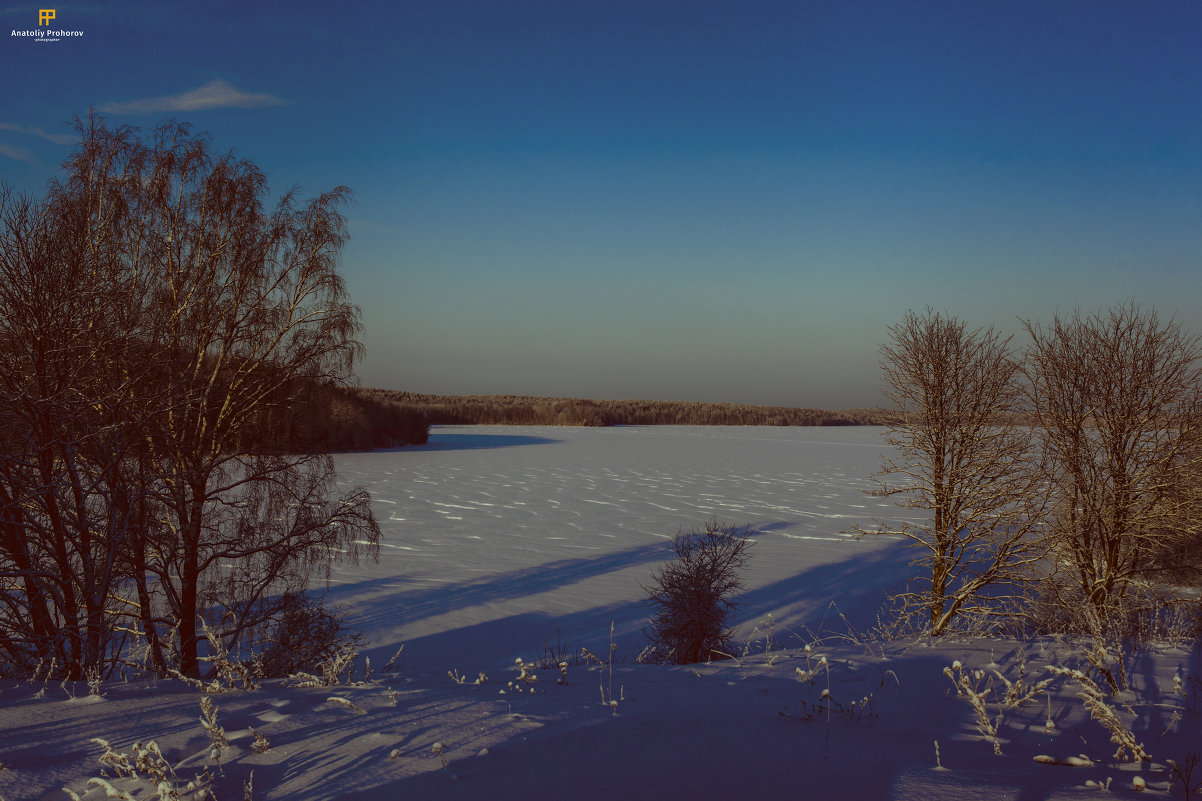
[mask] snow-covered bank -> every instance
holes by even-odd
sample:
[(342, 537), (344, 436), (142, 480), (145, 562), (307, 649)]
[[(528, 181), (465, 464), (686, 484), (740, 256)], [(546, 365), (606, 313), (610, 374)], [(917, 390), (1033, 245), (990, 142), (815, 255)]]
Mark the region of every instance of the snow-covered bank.
[[(601, 705), (611, 679), (606, 668), (569, 666), (566, 684), (556, 684), (557, 670), (545, 670), (521, 693), (508, 685), (518, 671), (490, 671), (487, 683), (460, 685), (401, 673), (376, 676), (369, 684), (301, 689), (268, 682), (261, 690), (212, 695), (230, 746), (220, 750), (220, 772), (209, 757), (210, 741), (198, 721), (198, 694), (173, 682), (107, 685), (102, 699), (67, 699), (55, 685), (38, 701), (29, 685), (3, 687), (4, 771), (0, 771), (0, 794), (9, 799), (66, 798), (58, 788), (68, 784), (84, 798), (104, 798), (103, 788), (82, 781), (101, 772), (95, 760), (103, 749), (88, 738), (102, 735), (119, 751), (131, 752), (134, 741), (154, 739), (183, 782), (209, 765), (217, 798), (239, 798), (253, 770), (254, 799), (525, 799), (553, 792), (584, 799), (660, 797), (723, 798), (733, 796), (895, 799), (1062, 799), (1092, 797), (1104, 787), (1121, 796), (1134, 794), (1140, 781), (1152, 796), (1181, 795), (1167, 760), (1182, 761), (1202, 743), (1202, 663), (1199, 652), (1164, 646), (1140, 654), (1133, 664), (1133, 691), (1111, 703), (1152, 757), (1144, 763), (1116, 761), (1107, 729), (1089, 718), (1073, 681), (1061, 678), (1021, 706), (1003, 705), (1004, 684), (992, 671), (1013, 682), (1024, 665), (1028, 684), (1048, 677), (1045, 665), (1080, 665), (1080, 651), (1061, 641), (1022, 644), (1004, 641), (874, 646), (835, 641), (691, 668), (620, 663), (612, 676), (616, 707)], [(969, 699), (958, 696), (945, 670), (958, 661), (993, 685), (987, 708), (1002, 755), (994, 755), (993, 738), (982, 734)], [(111, 778), (112, 784), (139, 799), (155, 797), (146, 781)], [(270, 742), (261, 754), (252, 749), (251, 726)], [(434, 743), (449, 762), (444, 769)]]

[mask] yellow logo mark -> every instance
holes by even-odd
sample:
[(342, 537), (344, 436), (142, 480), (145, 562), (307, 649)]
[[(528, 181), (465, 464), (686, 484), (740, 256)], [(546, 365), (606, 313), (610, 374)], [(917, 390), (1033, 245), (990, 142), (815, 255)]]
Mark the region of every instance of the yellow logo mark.
[(45, 25), (49, 26), (51, 20), (55, 19), (56, 15), (55, 9), (39, 9), (39, 26)]

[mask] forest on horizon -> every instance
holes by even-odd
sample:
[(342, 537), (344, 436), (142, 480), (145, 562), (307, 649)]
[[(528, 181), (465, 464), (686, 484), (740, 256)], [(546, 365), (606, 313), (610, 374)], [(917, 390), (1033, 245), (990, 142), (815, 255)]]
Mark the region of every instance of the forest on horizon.
[(560, 425), (575, 426), (656, 425), (779, 426), (818, 426), (885, 425), (888, 415), (883, 409), (853, 409), (834, 411), (818, 409), (706, 402), (642, 400), (598, 400), (571, 398), (510, 395), (479, 395), (459, 396), (426, 394), (376, 388), (360, 388), (358, 394), (372, 403), (382, 406), (397, 405), (423, 413), (428, 424)]

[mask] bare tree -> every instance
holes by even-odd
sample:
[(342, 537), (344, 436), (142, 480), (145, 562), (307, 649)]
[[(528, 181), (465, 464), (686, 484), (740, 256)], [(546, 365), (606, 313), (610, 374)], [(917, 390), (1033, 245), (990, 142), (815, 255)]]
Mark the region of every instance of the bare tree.
[[(901, 508), (925, 510), (931, 516), (921, 524), (884, 525), (860, 533), (904, 536), (923, 553), (915, 563), (930, 573), (923, 590), (898, 594), (904, 611), (923, 610), (933, 635), (944, 633), (957, 615), (987, 611), (984, 590), (1025, 580), (1042, 555), (1038, 477), (1029, 464), (1031, 430), (1014, 422), (1020, 404), (1019, 364), (1008, 342), (992, 329), (968, 330), (963, 321), (927, 310), (921, 315), (908, 311), (900, 323), (889, 327), (889, 342), (881, 347), (884, 393), (895, 407), (886, 440), (900, 451), (899, 459), (885, 459), (873, 497), (896, 497)], [(1006, 591), (995, 592), (994, 603)]]
[(1152, 589), (1159, 571), (1201, 534), (1197, 480), (1202, 464), (1202, 343), (1175, 321), (1162, 322), (1154, 310), (1148, 312), (1133, 302), (1083, 317), (1079, 311), (1064, 319), (1057, 316), (1048, 328), (1025, 322), (1033, 343), (1027, 367), (1030, 396), (1047, 465), (1046, 476), (1056, 494), (1051, 525), (1065, 587), (1050, 581), (1048, 591), (1059, 596), (1047, 599), (1090, 628), (1114, 626), (1124, 605)]
[(362, 488), (339, 497), (329, 454), (283, 454), (267, 436), (273, 415), (311, 386), (347, 384), (360, 351), (358, 310), (349, 300), (336, 263), (347, 234), (340, 209), (350, 194), (342, 187), (302, 203), (290, 191), (268, 212), (266, 178), (251, 162), (213, 153), (208, 139), (175, 122), (161, 125), (147, 142), (132, 128), (111, 128), (100, 116), (76, 121), (81, 140), (43, 203), (4, 201), (3, 284), (0, 300), (0, 439), (0, 648), (26, 662), (54, 658), (72, 670), (94, 663), (120, 629), (146, 636), (155, 667), (198, 674), (206, 621), (234, 645), (243, 631), (273, 618), (333, 562), (376, 553), (379, 530)]
[(652, 571), (650, 586), (644, 588), (647, 603), (654, 611), (646, 634), (655, 646), (663, 649), (665, 659), (678, 664), (691, 664), (725, 656), (730, 650), (733, 633), (728, 620), (738, 605), (733, 598), (744, 588), (740, 573), (749, 558), (748, 548), (753, 544), (746, 529), (739, 529), (711, 520), (701, 529), (678, 533), (671, 543), (675, 559)]
[(0, 653), (18, 670), (40, 660), (75, 678), (111, 663), (120, 645), (109, 593), (126, 577), (124, 555), (137, 528), (136, 499), (140, 491), (129, 473), (144, 450), (137, 425), (144, 421), (149, 392), (138, 390), (151, 362), (137, 333), (147, 286), (101, 239), (87, 238), (87, 208), (66, 208), (17, 196), (0, 190), (0, 513), (0, 575), (4, 604), (0, 624)]

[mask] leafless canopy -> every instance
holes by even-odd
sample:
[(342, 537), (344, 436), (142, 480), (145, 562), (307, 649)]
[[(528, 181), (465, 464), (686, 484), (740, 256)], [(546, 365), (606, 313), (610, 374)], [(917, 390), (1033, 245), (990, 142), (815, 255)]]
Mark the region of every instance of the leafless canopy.
[[(927, 309), (922, 315), (908, 311), (901, 322), (889, 328), (889, 342), (881, 347), (884, 393), (895, 409), (886, 439), (900, 451), (900, 459), (885, 459), (874, 497), (895, 497), (902, 508), (924, 510), (922, 523), (878, 527), (861, 533), (906, 536), (922, 552), (916, 564), (924, 569), (923, 589), (897, 596), (907, 609), (924, 609), (932, 634), (942, 634), (960, 614), (982, 611), (986, 587), (1008, 587), (1027, 578), (1041, 555), (1038, 482), (1029, 462), (1031, 431), (1011, 424), (1020, 404), (1019, 362), (1007, 339), (990, 329), (969, 330), (963, 322)], [(992, 592), (994, 603), (1005, 590)]]
[(118, 651), (123, 633), (144, 636), (153, 665), (198, 674), (202, 617), (215, 624), (231, 648), (244, 630), (273, 616), (272, 599), (301, 589), (334, 560), (374, 552), (379, 533), (364, 490), (336, 498), (330, 457), (270, 453), (255, 440), (273, 409), (289, 406), (305, 382), (345, 384), (360, 353), (358, 314), (335, 267), (347, 233), (340, 209), (350, 196), (343, 186), (304, 202), (290, 191), (269, 211), (266, 178), (253, 163), (213, 152), (209, 139), (174, 121), (157, 127), (150, 139), (92, 115), (76, 123), (81, 140), (43, 202), (1, 197), (3, 240), (0, 342), (3, 457), (0, 461), (0, 579), (3, 583), (0, 649), (12, 663), (54, 660), (74, 671), (98, 667)]
[(1025, 322), (1033, 343), (1026, 368), (1031, 402), (1056, 501), (1050, 520), (1065, 585), (1049, 584), (1063, 610), (1087, 612), (1093, 621), (1113, 620), (1115, 611), (1132, 598), (1149, 590), (1158, 569), (1195, 549), (1200, 533), (1198, 487), (1202, 462), (1202, 344), (1173, 320), (1166, 322), (1133, 302), (1098, 313), (1055, 318), (1048, 327)]

